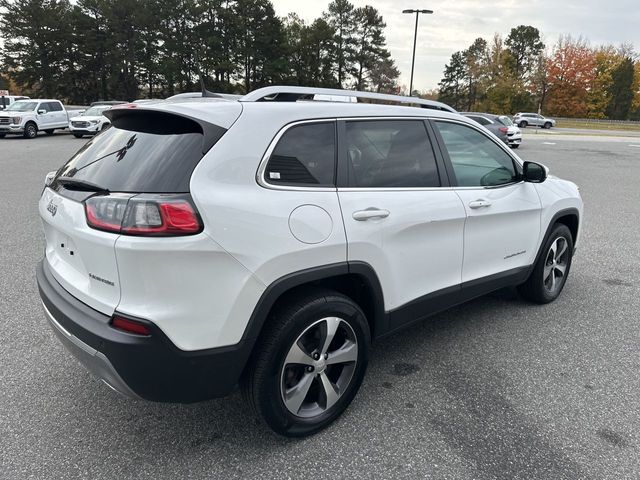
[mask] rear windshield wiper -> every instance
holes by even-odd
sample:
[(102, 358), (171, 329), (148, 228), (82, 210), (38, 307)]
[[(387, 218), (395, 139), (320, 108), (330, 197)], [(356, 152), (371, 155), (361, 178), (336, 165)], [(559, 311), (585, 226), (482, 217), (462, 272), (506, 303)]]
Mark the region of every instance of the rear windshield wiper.
[(94, 183), (83, 180), (65, 176), (60, 176), (55, 180), (66, 188), (72, 190), (77, 190), (84, 191), (105, 193), (109, 193), (109, 190)]

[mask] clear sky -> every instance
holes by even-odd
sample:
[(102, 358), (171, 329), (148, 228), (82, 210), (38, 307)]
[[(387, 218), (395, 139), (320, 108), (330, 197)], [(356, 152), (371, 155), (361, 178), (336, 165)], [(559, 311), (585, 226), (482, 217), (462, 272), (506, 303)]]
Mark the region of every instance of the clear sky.
[[(488, 40), (497, 32), (506, 36), (511, 28), (522, 24), (535, 26), (540, 30), (547, 46), (552, 46), (560, 34), (570, 34), (575, 37), (582, 36), (590, 40), (590, 45), (632, 43), (640, 51), (640, 0), (447, 0), (350, 0), (356, 6), (372, 5), (379, 10), (387, 24), (386, 35), (388, 46), (401, 72), (400, 83), (408, 86), (411, 66), (411, 53), (414, 29), (414, 16), (400, 13), (407, 8), (434, 9), (434, 15), (421, 15), (420, 20), (416, 53), (416, 70), (414, 76), (414, 88), (421, 90), (435, 88), (441, 78), (444, 67), (453, 52), (464, 49), (470, 45), (475, 38), (482, 37)], [(277, 14), (282, 17), (293, 11), (306, 20), (311, 21), (325, 11), (330, 0), (272, 0)]]

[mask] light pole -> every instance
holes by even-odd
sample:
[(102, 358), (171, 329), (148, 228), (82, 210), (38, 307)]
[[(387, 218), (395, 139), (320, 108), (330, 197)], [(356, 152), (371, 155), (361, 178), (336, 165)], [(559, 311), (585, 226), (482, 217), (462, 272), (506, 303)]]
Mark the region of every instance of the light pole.
[(431, 14), (435, 13), (431, 10), (423, 9), (406, 9), (401, 13), (406, 14), (411, 14), (415, 13), (415, 23), (414, 40), (411, 71), (410, 83), (409, 96), (412, 96), (413, 88), (412, 90), (414, 72), (415, 56), (417, 36), (418, 20), (420, 13), (427, 14)]

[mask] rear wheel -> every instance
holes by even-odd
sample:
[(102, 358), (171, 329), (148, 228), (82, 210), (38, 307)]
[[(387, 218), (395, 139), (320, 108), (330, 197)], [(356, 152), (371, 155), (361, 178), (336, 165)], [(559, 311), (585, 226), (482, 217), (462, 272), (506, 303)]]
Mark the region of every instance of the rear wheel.
[(23, 136), (28, 139), (32, 139), (36, 137), (38, 133), (38, 129), (36, 125), (31, 122), (26, 124), (24, 131)]
[(520, 121), (518, 125), (521, 128), (526, 128), (528, 125), (529, 124), (525, 121)]
[(53, 135), (54, 133), (54, 129), (46, 129), (48, 130), (44, 130), (47, 135)]
[(518, 287), (519, 291), (525, 299), (538, 303), (549, 303), (555, 300), (560, 294), (565, 284), (571, 266), (573, 250), (573, 240), (572, 235), (568, 227), (562, 224), (556, 224), (543, 246), (540, 256), (530, 276), (526, 282)]
[(550, 129), (552, 125), (551, 124), (550, 122), (546, 122), (543, 127), (543, 128), (548, 129)]
[(255, 410), (271, 429), (284, 436), (306, 436), (323, 429), (336, 419), (349, 405), (360, 387), (367, 367), (370, 336), (368, 325), (362, 311), (351, 299), (336, 292), (319, 290), (310, 290), (276, 311), (267, 330), (260, 338), (260, 347), (243, 380), (243, 391)]

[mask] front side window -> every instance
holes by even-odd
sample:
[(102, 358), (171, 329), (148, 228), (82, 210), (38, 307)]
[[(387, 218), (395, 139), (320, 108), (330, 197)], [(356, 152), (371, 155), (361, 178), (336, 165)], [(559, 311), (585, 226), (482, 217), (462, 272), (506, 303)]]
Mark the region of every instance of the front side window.
[(62, 111), (63, 109), (61, 104), (56, 102), (50, 102), (49, 105), (49, 111)]
[(434, 153), (423, 120), (376, 120), (374, 121), (351, 121), (346, 123), (347, 160), (348, 164), (348, 183), (349, 187), (400, 188), (440, 187), (440, 182)]
[(336, 153), (335, 122), (320, 122), (293, 126), (286, 131), (279, 140), (268, 161), (264, 176), (265, 180), (271, 184), (291, 186), (334, 187)]
[(457, 185), (465, 187), (486, 186), (497, 186), (512, 183), (519, 180), (519, 176), (512, 159), (505, 151), (485, 135), (470, 127), (455, 123), (438, 121), (436, 124), (441, 134), (456, 176)]

